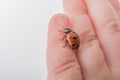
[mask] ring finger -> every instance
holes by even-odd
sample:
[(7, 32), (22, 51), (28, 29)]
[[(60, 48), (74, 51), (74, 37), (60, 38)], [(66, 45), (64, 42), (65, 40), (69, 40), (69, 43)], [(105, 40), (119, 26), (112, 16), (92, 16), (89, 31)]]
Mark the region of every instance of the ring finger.
[(119, 0), (109, 0), (116, 12), (119, 17), (120, 20), (120, 5)]
[(99, 39), (101, 43), (103, 50), (104, 48), (105, 56), (106, 58), (112, 73), (113, 73), (114, 79), (115, 80), (120, 79), (119, 73), (120, 75), (120, 68), (119, 70), (120, 64), (120, 48), (119, 50), (120, 46), (120, 22), (117, 15), (116, 11), (114, 9), (113, 10), (109, 4), (108, 0), (86, 0), (87, 8), (88, 6), (88, 11), (93, 22), (95, 26), (95, 29), (97, 33)]

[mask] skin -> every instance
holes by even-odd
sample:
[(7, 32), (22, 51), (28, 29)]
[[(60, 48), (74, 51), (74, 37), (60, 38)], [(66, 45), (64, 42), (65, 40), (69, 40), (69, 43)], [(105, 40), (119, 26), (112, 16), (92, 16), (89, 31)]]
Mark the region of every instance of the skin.
[[(48, 39), (47, 56), (48, 76), (48, 80), (120, 80), (120, 5), (118, 1), (119, 0), (63, 0), (63, 2), (64, 14), (58, 14), (52, 17), (49, 24), (48, 33)], [(62, 35), (58, 30), (62, 30), (67, 27), (68, 27), (72, 29), (73, 31), (77, 32), (80, 38), (81, 43), (76, 54), (71, 48), (67, 47), (63, 48), (62, 46), (66, 43), (63, 41), (58, 40), (63, 37), (63, 33)]]

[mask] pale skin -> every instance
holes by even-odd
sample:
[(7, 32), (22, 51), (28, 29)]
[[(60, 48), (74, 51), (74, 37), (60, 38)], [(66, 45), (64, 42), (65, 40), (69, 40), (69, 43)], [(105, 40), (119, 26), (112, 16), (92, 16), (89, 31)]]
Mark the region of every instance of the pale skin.
[[(48, 75), (47, 79), (50, 80), (120, 80), (120, 5), (118, 1), (119, 0), (63, 0), (63, 4), (64, 12), (63, 14), (58, 14), (52, 17), (49, 24), (48, 33), (48, 38), (47, 57)], [(75, 31), (79, 35), (80, 39), (80, 46), (78, 50), (76, 54), (69, 46), (63, 48), (62, 46), (64, 46), (66, 42), (60, 40), (64, 35), (57, 30), (62, 30), (67, 27), (70, 28)]]

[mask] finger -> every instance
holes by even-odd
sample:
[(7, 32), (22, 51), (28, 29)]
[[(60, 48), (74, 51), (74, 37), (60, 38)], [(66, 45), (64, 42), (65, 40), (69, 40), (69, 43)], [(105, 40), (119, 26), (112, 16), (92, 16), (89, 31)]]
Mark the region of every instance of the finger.
[(113, 7), (117, 13), (117, 14), (119, 17), (120, 20), (120, 5), (119, 0), (109, 0)]
[[(88, 9), (90, 15), (92, 19), (95, 26), (96, 31), (100, 41), (105, 53), (106, 58), (109, 64), (109, 66), (113, 72), (114, 71), (118, 73), (116, 74), (120, 74), (120, 68), (119, 70), (120, 64), (119, 65), (120, 59), (120, 48), (119, 50), (120, 46), (120, 21), (118, 20), (118, 16), (116, 14), (114, 9), (112, 9), (107, 0), (86, 0), (86, 2)], [(113, 70), (114, 69), (116, 70)]]
[(119, 0), (109, 0), (107, 1), (111, 1), (110, 2), (116, 11), (120, 11), (120, 5)]
[[(79, 14), (83, 14), (86, 13), (86, 9), (83, 2), (80, 0), (63, 0), (64, 12), (65, 10), (66, 14), (71, 15)], [(73, 5), (73, 3), (74, 3), (74, 4)], [(76, 3), (77, 3), (77, 4), (76, 5)]]
[(98, 75), (102, 75), (104, 76), (108, 75), (109, 71), (106, 63), (105, 60), (102, 50), (100, 47), (99, 43), (96, 37), (96, 35), (92, 27), (92, 25), (89, 18), (88, 17), (86, 9), (84, 5), (82, 4), (84, 4), (83, 0), (64, 0), (64, 10), (67, 15), (69, 15), (69, 16), (71, 20), (71, 22), (75, 31), (80, 35), (80, 43), (81, 41), (78, 55), (79, 59), (79, 60), (81, 67), (84, 79), (87, 80), (104, 80), (103, 78), (105, 77), (101, 77)]
[(69, 21), (67, 17), (65, 15), (59, 14), (57, 15), (55, 15), (51, 20), (49, 25), (48, 36), (48, 42), (47, 53), (47, 57), (48, 73), (48, 80), (60, 80), (58, 79), (63, 80), (82, 80), (80, 66), (78, 62), (74, 52), (68, 47), (63, 47), (65, 48), (61, 47), (65, 45), (65, 42), (58, 40), (62, 38), (63, 38), (64, 35), (57, 30), (62, 30), (67, 27), (69, 28), (70, 24), (69, 26)]

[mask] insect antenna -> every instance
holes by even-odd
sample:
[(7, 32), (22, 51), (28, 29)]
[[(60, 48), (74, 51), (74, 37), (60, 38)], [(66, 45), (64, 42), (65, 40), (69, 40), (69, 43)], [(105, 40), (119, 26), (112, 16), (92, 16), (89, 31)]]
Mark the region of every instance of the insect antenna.
[(64, 33), (64, 31), (58, 30), (60, 32)]

